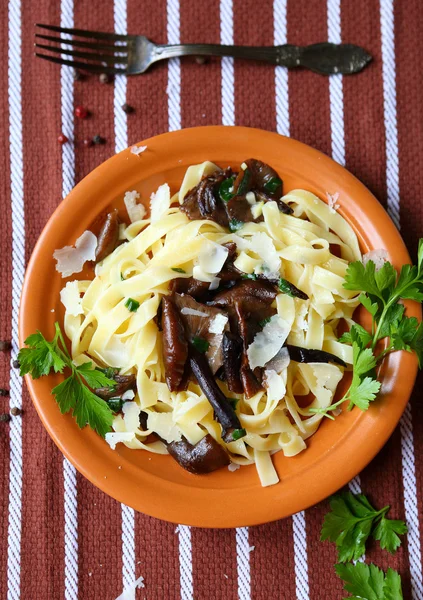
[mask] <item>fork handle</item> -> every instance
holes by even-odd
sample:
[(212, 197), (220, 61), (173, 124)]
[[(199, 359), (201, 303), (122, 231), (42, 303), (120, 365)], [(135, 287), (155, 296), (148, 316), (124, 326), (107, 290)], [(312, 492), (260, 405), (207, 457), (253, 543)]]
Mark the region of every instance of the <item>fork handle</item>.
[(196, 44), (156, 45), (155, 61), (165, 59), (190, 55), (201, 56), (223, 56), (261, 61), (286, 67), (290, 69), (302, 67), (321, 74), (350, 74), (360, 72), (372, 58), (363, 48), (350, 44), (336, 44), (325, 42), (302, 47), (288, 44), (277, 46), (260, 47), (252, 46), (237, 46), (210, 44)]

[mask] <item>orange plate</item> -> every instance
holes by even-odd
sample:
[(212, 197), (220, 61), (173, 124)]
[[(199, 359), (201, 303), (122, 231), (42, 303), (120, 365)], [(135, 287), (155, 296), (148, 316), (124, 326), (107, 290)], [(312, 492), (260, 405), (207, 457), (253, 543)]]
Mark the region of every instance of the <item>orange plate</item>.
[[(243, 467), (235, 472), (229, 472), (226, 468), (205, 476), (195, 476), (185, 471), (169, 457), (131, 450), (120, 444), (115, 452), (89, 428), (80, 431), (71, 415), (61, 415), (50, 390), (61, 378), (53, 375), (34, 381), (26, 378), (34, 404), (50, 436), (75, 467), (95, 485), (116, 499), (146, 514), (173, 522), (204, 527), (232, 527), (258, 524), (286, 517), (318, 502), (337, 490), (359, 473), (381, 448), (396, 426), (409, 398), (416, 377), (417, 365), (414, 355), (397, 351), (386, 360), (381, 396), (365, 414), (357, 409), (342, 414), (333, 422), (326, 420), (315, 435), (307, 441), (308, 448), (296, 457), (286, 459), (281, 452), (272, 457), (280, 478), (280, 484), (262, 489), (254, 466)], [(38, 328), (47, 336), (53, 335), (53, 322), (64, 317), (58, 293), (64, 282), (54, 268), (53, 250), (72, 244), (108, 205), (123, 206), (124, 191), (137, 189), (145, 199), (166, 181), (174, 192), (178, 190), (188, 165), (210, 160), (222, 166), (239, 166), (246, 158), (253, 156), (270, 164), (283, 178), (285, 191), (297, 188), (308, 189), (324, 199), (326, 192), (339, 192), (340, 213), (349, 221), (357, 233), (362, 249), (387, 248), (392, 263), (398, 268), (410, 259), (401, 237), (383, 208), (369, 191), (348, 172), (323, 154), (294, 140), (256, 129), (217, 126), (190, 129), (166, 134), (141, 142), (148, 148), (138, 157), (125, 150), (98, 167), (81, 182), (57, 208), (38, 241), (28, 267), (23, 292), (20, 315), (20, 342)], [(420, 308), (414, 303), (409, 303), (408, 314), (421, 317)]]

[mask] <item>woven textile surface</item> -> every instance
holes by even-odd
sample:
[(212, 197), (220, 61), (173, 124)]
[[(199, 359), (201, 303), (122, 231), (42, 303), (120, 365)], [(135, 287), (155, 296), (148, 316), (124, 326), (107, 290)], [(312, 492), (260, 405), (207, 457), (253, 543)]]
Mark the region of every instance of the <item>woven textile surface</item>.
[[(0, 4), (0, 47), (4, 65), (0, 72), (1, 251), (0, 340), (13, 340), (12, 352), (0, 352), (0, 387), (10, 389), (10, 398), (0, 396), (0, 414), (15, 406), (23, 408), (23, 415), (0, 425), (0, 600), (113, 600), (141, 575), (145, 586), (136, 591), (136, 599), (159, 600), (250, 600), (340, 600), (345, 594), (332, 566), (336, 563), (335, 545), (318, 541), (327, 501), (289, 519), (261, 526), (227, 531), (180, 527), (133, 512), (93, 487), (63, 457), (44, 430), (24, 385), (10, 363), (17, 351), (17, 314), (25, 265), (48, 218), (70, 189), (101, 162), (124, 147), (165, 131), (210, 124), (253, 126), (289, 135), (330, 155), (358, 177), (388, 210), (414, 256), (423, 225), (423, 73), (423, 12), (420, 0), (215, 0), (8, 0)], [(34, 58), (33, 49), (35, 22), (108, 31), (142, 33), (158, 43), (201, 42), (264, 45), (289, 43), (306, 44), (327, 40), (360, 44), (374, 56), (373, 62), (359, 76), (326, 78), (306, 71), (287, 71), (272, 66), (226, 59), (200, 64), (193, 59), (160, 64), (143, 76), (102, 84), (96, 75), (75, 82), (71, 71)], [(402, 574), (405, 599), (422, 600), (423, 488), (423, 417), (420, 379), (400, 424), (378, 457), (350, 485), (363, 491), (378, 508), (390, 503), (392, 516), (408, 520), (409, 533), (395, 557), (371, 545), (365, 559), (385, 569), (390, 565)], [(92, 113), (88, 120), (74, 118), (74, 106), (86, 105)], [(97, 134), (105, 138), (105, 144), (87, 147), (81, 141)], [(62, 146), (56, 140), (62, 131), (71, 141)], [(127, 116), (120, 106), (126, 102), (136, 110)]]

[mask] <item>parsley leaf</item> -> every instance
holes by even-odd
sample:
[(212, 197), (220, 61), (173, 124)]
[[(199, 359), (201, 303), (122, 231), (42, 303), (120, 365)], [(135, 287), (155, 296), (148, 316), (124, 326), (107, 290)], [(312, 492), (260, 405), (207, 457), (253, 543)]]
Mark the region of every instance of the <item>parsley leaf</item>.
[(370, 377), (366, 377), (357, 385), (351, 387), (348, 393), (347, 399), (351, 402), (349, 409), (354, 405), (358, 406), (363, 411), (368, 410), (370, 402), (375, 400), (376, 397), (380, 390), (381, 385), (379, 381)]
[(92, 363), (88, 362), (75, 366), (68, 352), (59, 324), (55, 322), (55, 337), (50, 341), (46, 340), (39, 330), (24, 341), (27, 347), (20, 350), (18, 356), (21, 375), (29, 374), (35, 379), (48, 374), (52, 371), (62, 374), (65, 368), (70, 369), (70, 375), (52, 390), (60, 410), (64, 414), (72, 411), (79, 427), (83, 427), (87, 424), (103, 437), (111, 428), (113, 414), (106, 402), (95, 394), (90, 388), (105, 387), (115, 387), (115, 381), (107, 376), (109, 371), (104, 372), (97, 369), (92, 369)]
[(374, 564), (369, 565), (359, 562), (355, 564), (351, 563), (347, 564), (339, 564), (335, 565), (335, 569), (338, 576), (345, 582), (344, 589), (353, 595), (348, 600), (402, 600), (403, 596), (401, 586), (401, 579), (398, 573), (390, 568), (386, 574)]
[(328, 540), (336, 543), (339, 562), (346, 562), (352, 560), (358, 560), (365, 552), (365, 545), (370, 535), (375, 539), (379, 541), (382, 548), (394, 553), (401, 543), (397, 534), (403, 534), (407, 532), (407, 527), (403, 521), (386, 519), (386, 515), (389, 510), (389, 505), (378, 511), (372, 506), (363, 494), (354, 494), (347, 492), (334, 496), (330, 500), (331, 511), (325, 515), (321, 533), (321, 541)]

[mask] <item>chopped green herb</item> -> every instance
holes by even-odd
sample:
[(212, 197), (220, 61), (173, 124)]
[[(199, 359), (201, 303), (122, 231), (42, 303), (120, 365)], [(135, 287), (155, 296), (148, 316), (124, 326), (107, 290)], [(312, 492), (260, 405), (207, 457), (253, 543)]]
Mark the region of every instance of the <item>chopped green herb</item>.
[(125, 278), (122, 272), (120, 274), (121, 281), (124, 281), (125, 279)]
[(239, 401), (239, 399), (231, 398), (227, 398), (233, 409), (235, 410), (237, 405)]
[(180, 268), (171, 268), (171, 270), (178, 273), (182, 273), (184, 274), (187, 272), (184, 269)]
[(202, 353), (208, 352), (207, 351), (210, 345), (208, 341), (203, 338), (197, 336), (193, 336), (192, 343), (196, 349), (197, 350)]
[(282, 180), (280, 178), (276, 177), (271, 177), (264, 185), (265, 190), (270, 193), (275, 193), (282, 184)]
[(231, 219), (229, 222), (229, 228), (231, 232), (235, 232), (237, 231), (244, 226), (245, 223), (236, 219)]
[(249, 274), (248, 273), (244, 273), (241, 275), (242, 279), (258, 280), (257, 279), (257, 275), (253, 273)]
[(110, 398), (107, 403), (112, 412), (117, 413), (121, 411), (123, 403), (121, 398), (119, 397), (113, 397), (115, 398)]
[(232, 437), (234, 441), (235, 441), (242, 438), (246, 436), (246, 430), (244, 429), (235, 429), (232, 433)]
[(125, 302), (125, 307), (131, 312), (136, 312), (138, 309), (140, 305), (141, 304), (137, 301), (131, 298), (127, 298), (129, 299)]
[(280, 278), (278, 286), (280, 291), (292, 297), (296, 297), (304, 300), (308, 300), (308, 295), (303, 292), (291, 283), (284, 278)]
[(238, 195), (242, 195), (246, 194), (249, 190), (252, 177), (251, 176), (251, 171), (247, 168), (244, 172), (243, 177), (238, 187), (237, 194)]
[(95, 369), (103, 373), (106, 377), (110, 379), (114, 379), (115, 375), (117, 375), (118, 374), (120, 369), (111, 367), (102, 368), (98, 367)]
[(403, 600), (401, 578), (398, 572), (388, 567), (386, 574), (374, 564), (366, 564), (358, 561), (356, 564), (351, 563), (335, 565), (335, 569), (338, 576), (345, 582), (344, 587), (346, 591), (352, 594), (349, 598), (352, 600)]
[(265, 325), (270, 322), (271, 318), (272, 317), (268, 317), (258, 322), (259, 326), (263, 328), (264, 328)]
[(229, 202), (234, 196), (234, 187), (233, 189), (234, 181), (235, 177), (233, 177), (223, 180), (219, 187), (219, 194), (221, 199), (225, 202)]
[(55, 322), (55, 334), (52, 340), (48, 341), (39, 331), (29, 336), (25, 341), (26, 347), (19, 350), (20, 375), (30, 374), (34, 380), (53, 371), (62, 374), (65, 368), (70, 369), (70, 375), (51, 390), (62, 414), (72, 412), (80, 429), (88, 425), (103, 437), (110, 431), (113, 418), (113, 414), (106, 402), (92, 392), (90, 388), (94, 389), (100, 387), (114, 388), (115, 382), (98, 369), (93, 369), (90, 361), (77, 366), (73, 362), (65, 343), (59, 324)]
[(380, 540), (381, 549), (386, 549), (393, 554), (401, 544), (400, 535), (407, 533), (407, 526), (403, 521), (389, 519), (385, 517), (389, 509), (389, 505), (378, 511), (372, 506), (363, 494), (354, 494), (347, 492), (332, 497), (330, 501), (331, 511), (325, 515), (320, 539), (323, 541), (328, 539), (336, 544), (338, 551), (338, 561), (343, 562), (359, 559), (366, 551), (365, 544), (370, 535), (376, 540)]

